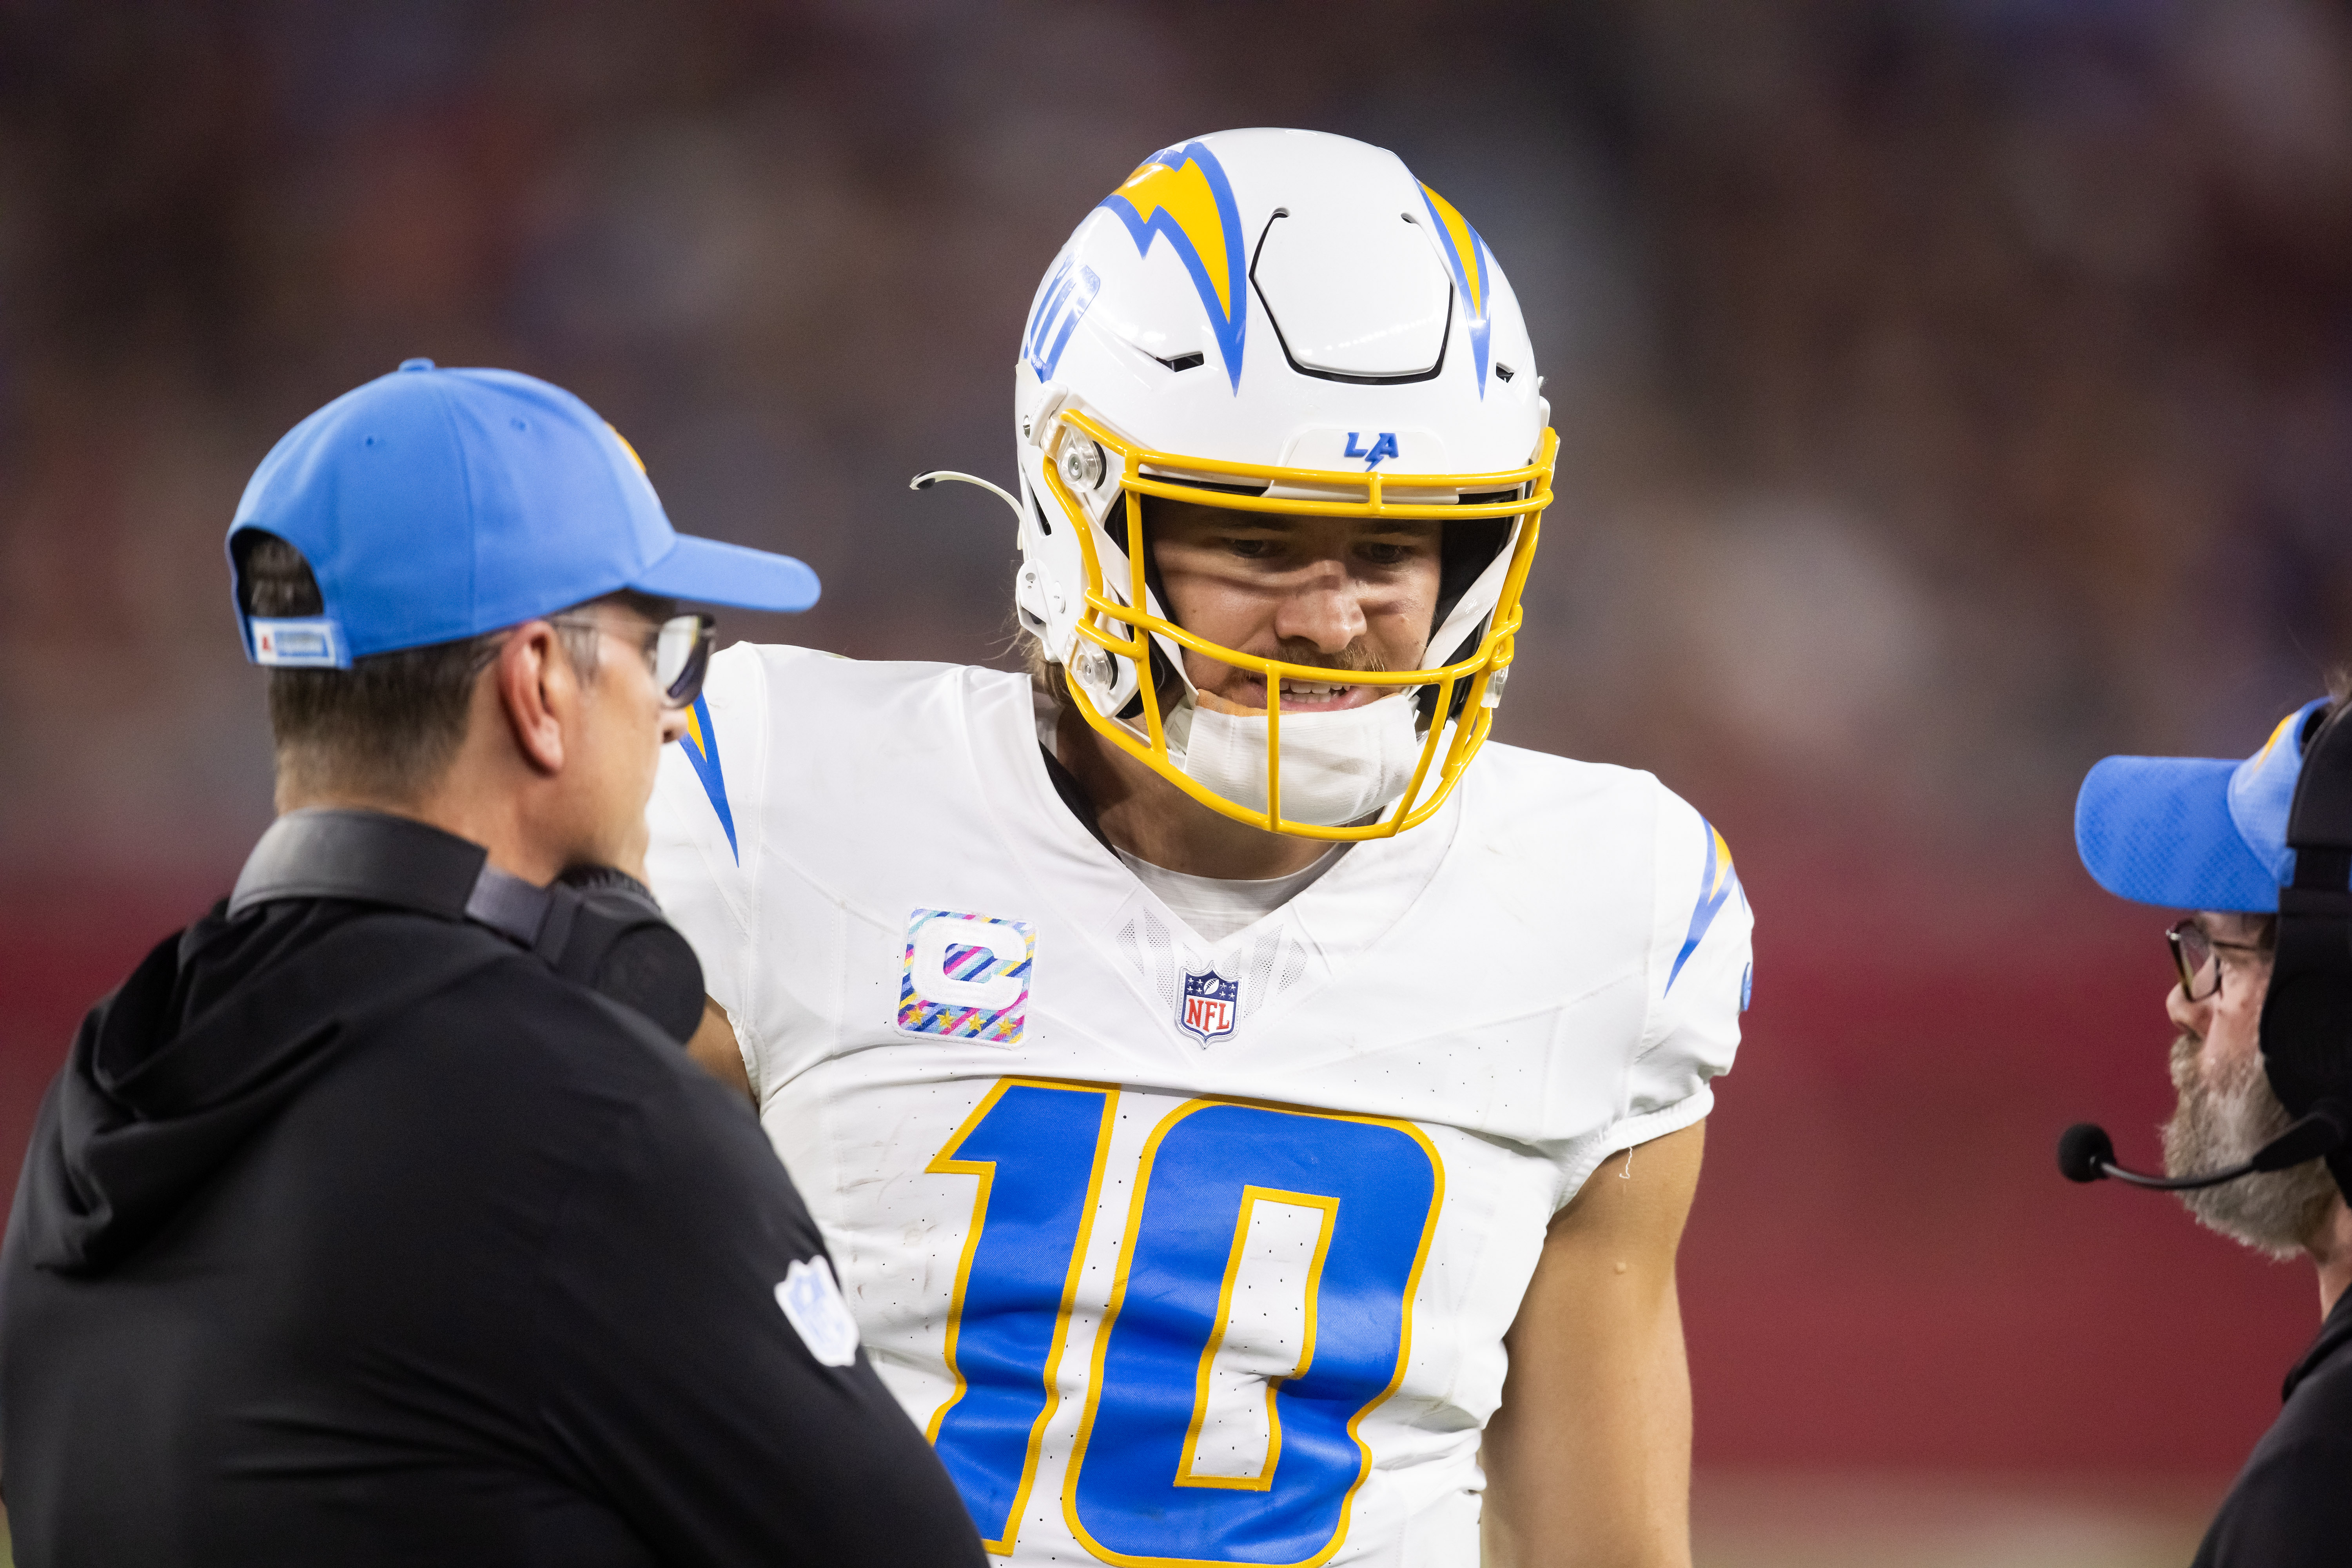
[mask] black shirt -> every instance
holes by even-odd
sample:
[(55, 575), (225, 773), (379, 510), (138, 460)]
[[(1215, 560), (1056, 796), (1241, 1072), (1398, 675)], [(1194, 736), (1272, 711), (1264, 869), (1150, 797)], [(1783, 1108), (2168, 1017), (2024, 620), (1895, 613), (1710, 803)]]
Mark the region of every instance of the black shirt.
[(2200, 1545), (2193, 1568), (2337, 1568), (2352, 1560), (2352, 1291), (2347, 1291), (2331, 1310), (2316, 1340), (2284, 1381), (2284, 1406), (2276, 1421), (2255, 1447)]
[(823, 1257), (820, 1236), (751, 1115), (638, 1015), (577, 985), (484, 929), (333, 900), (296, 900), (210, 917), (161, 947), (86, 1022), (43, 1106), (0, 1259), (0, 1456), (17, 1562), (25, 1568), (136, 1564), (311, 1565), (982, 1564), (974, 1529), (936, 1458), (865, 1361), (823, 1365), (781, 1308), (776, 1290), (793, 1264)]

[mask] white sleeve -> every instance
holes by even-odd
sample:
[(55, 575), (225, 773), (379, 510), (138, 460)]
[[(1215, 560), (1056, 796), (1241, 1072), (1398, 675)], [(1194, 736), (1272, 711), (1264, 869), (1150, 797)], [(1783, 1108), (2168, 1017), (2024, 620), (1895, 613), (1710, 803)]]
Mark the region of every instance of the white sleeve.
[(763, 669), (752, 646), (739, 644), (714, 656), (703, 690), (690, 710), (687, 735), (665, 750), (648, 811), (647, 877), (667, 917), (687, 936), (702, 966), (706, 992), (728, 1013), (756, 1100), (762, 1093), (758, 1067), (761, 1022), (753, 1014), (752, 956), (759, 933), (756, 887), (768, 731)]
[(1605, 1141), (1612, 1150), (1625, 1148), (1696, 1122), (1713, 1108), (1709, 1080), (1730, 1069), (1739, 1039), (1739, 1016), (1747, 1007), (1751, 976), (1752, 912), (1723, 837), (1685, 803), (1662, 788), (1654, 830), (1657, 834), (1648, 1001), (1644, 1026), (1628, 1073), (1620, 1117)]

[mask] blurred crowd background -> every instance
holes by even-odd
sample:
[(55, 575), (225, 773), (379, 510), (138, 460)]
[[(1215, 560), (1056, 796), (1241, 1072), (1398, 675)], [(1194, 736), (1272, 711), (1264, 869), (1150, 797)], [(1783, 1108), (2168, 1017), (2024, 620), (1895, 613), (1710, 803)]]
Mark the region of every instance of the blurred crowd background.
[(219, 542), (246, 477), (278, 434), (320, 403), (412, 355), (526, 370), (576, 390), (631, 438), (680, 527), (803, 555), (827, 587), (804, 618), (725, 617), (721, 635), (805, 642), (856, 657), (1007, 661), (1011, 537), (996, 503), (969, 492), (908, 493), (909, 474), (942, 465), (1009, 479), (1013, 346), (1037, 280), (1071, 226), (1153, 148), (1233, 124), (1305, 125), (1390, 145), (1487, 237), (1524, 303), (1564, 447), (1502, 739), (1655, 770), (1727, 833), (1760, 921), (1749, 1039), (1722, 1095), (1684, 1272), (1697, 1402), (1701, 1542), (1716, 1562), (1846, 1561), (1808, 1530), (1909, 1542), (1886, 1561), (2123, 1563), (2174, 1552), (2275, 1408), (2277, 1381), (2317, 1321), (2308, 1269), (2268, 1265), (2200, 1231), (2164, 1200), (2062, 1185), (2048, 1150), (2067, 1121), (2099, 1115), (2143, 1161), (2165, 1110), (2162, 914), (2098, 894), (2072, 858), (2072, 793), (2091, 762), (2114, 751), (2244, 755), (2352, 644), (2352, 26), (2313, 0), (1360, 0), (1359, 4), (543, 3), (0, 3), (0, 1156), (10, 1167), (79, 1012), (151, 942), (224, 890), (270, 809), (262, 682), (238, 655)]

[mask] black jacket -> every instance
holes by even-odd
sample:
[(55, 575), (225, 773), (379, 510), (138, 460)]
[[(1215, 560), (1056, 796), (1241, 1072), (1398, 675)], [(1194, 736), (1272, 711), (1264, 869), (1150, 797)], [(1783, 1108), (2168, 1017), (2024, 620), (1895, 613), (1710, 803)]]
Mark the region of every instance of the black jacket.
[(2285, 1379), (2282, 1414), (2254, 1448), (2200, 1545), (2193, 1568), (2337, 1568), (2352, 1560), (2352, 1291), (2347, 1291), (2331, 1310), (2316, 1340)]
[(0, 1477), (22, 1568), (181, 1564), (304, 1565), (982, 1564), (975, 1531), (937, 1459), (866, 1363), (824, 1366), (781, 1310), (776, 1291), (793, 1264), (823, 1255), (820, 1236), (751, 1116), (638, 1015), (570, 982), (485, 929), (337, 900), (305, 900), (213, 915), (158, 948), (85, 1022), (42, 1108), (0, 1256)]

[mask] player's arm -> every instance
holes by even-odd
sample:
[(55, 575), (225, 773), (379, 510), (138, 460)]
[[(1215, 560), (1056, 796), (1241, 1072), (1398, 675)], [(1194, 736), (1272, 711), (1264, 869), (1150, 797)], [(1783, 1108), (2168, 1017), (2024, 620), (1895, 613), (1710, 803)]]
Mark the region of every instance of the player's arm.
[(1687, 1568), (1691, 1399), (1675, 1279), (1675, 1255), (1701, 1168), (1704, 1121), (1635, 1147), (1630, 1157), (1612, 1155), (1550, 1223), (1540, 1258), (1507, 1343), (1510, 1363), (1500, 1406), (1485, 1431), (1482, 1459), (1487, 1480), (1482, 1520), (1483, 1563), (1489, 1568), (1553, 1568), (1567, 1564), (1633, 1568)]
[(731, 1090), (757, 1107), (738, 1039), (726, 1013), (715, 1000), (706, 996), (701, 1022), (686, 1047), (690, 1058)]

